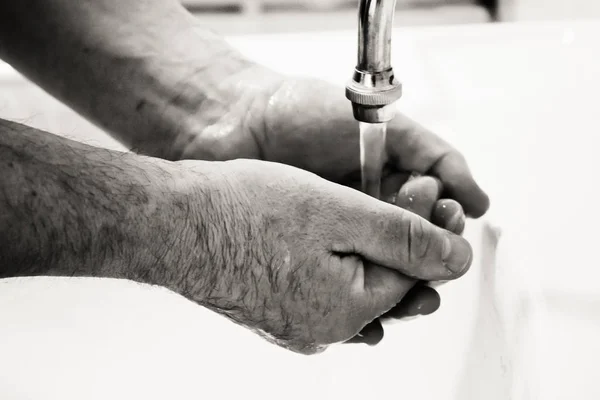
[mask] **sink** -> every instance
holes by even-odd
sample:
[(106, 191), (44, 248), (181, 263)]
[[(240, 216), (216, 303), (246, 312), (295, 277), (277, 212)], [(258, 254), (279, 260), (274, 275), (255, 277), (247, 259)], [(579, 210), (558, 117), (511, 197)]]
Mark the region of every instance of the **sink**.
[[(445, 400), (600, 399), (596, 364), (600, 356), (600, 275), (596, 252), (600, 214), (596, 212), (598, 159), (596, 137), (600, 129), (597, 107), (600, 90), (600, 21), (570, 22), (484, 25), (398, 29), (394, 35), (394, 67), (404, 84), (405, 94), (398, 107), (460, 148), (492, 199), (492, 210), (483, 221), (469, 221), (466, 234), (476, 251), (472, 269), (463, 279), (441, 286), (442, 308), (433, 315), (388, 325), (384, 342), (375, 348), (358, 345), (334, 347), (320, 356), (306, 357), (280, 350), (242, 328), (166, 290), (123, 281), (90, 279), (24, 278), (0, 281), (0, 391), (6, 399), (146, 398), (156, 399), (180, 397), (292, 399), (321, 398), (415, 398)], [(354, 31), (229, 38), (231, 42), (250, 56), (280, 71), (321, 77), (342, 86), (350, 75), (355, 56)], [(6, 67), (0, 64), (0, 117), (12, 119), (100, 146), (123, 150), (121, 145)]]
[(380, 346), (371, 348), (361, 345), (340, 345), (319, 356), (306, 357), (277, 348), (246, 330), (166, 290), (123, 281), (96, 279), (24, 278), (0, 281), (0, 316), (4, 324), (0, 334), (3, 356), (0, 365), (0, 393), (9, 394), (8, 399), (144, 398), (157, 399), (209, 395), (208, 398), (256, 398), (274, 399), (339, 398), (355, 399), (404, 396), (438, 399), (503, 399), (531, 394), (537, 381), (535, 335), (535, 309), (540, 305), (535, 293), (526, 291), (512, 278), (525, 275), (506, 268), (497, 269), (496, 249), (499, 237), (498, 229), (485, 222), (469, 224), (466, 234), (477, 251), (472, 271), (462, 279), (442, 286), (443, 306), (433, 315), (386, 325), (386, 338)]

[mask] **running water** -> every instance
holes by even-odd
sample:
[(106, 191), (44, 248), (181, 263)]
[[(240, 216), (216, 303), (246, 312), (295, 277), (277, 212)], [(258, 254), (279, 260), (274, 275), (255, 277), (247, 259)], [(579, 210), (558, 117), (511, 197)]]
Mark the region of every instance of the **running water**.
[(379, 199), (381, 195), (381, 180), (382, 170), (385, 159), (385, 150), (387, 123), (375, 123), (377, 124), (359, 122), (360, 132), (360, 153), (362, 186), (362, 191), (371, 196)]
[[(362, 191), (367, 194), (378, 199), (381, 197), (381, 180), (383, 164), (385, 159), (385, 150), (387, 123), (379, 123), (375, 124), (369, 123), (359, 122), (360, 134), (360, 154), (362, 185)], [(378, 318), (364, 327), (357, 336), (365, 343), (375, 344), (381, 340), (384, 334), (382, 324)]]

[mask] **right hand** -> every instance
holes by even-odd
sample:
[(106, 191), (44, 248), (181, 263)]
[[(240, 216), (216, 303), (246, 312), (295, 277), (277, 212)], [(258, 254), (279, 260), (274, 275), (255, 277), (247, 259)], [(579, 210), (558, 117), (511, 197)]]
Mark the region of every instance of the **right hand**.
[[(237, 160), (217, 164), (218, 171), (210, 179), (219, 189), (209, 192), (211, 209), (191, 213), (199, 216), (188, 233), (186, 255), (179, 255), (179, 260), (188, 260), (172, 277), (170, 287), (189, 298), (257, 332), (279, 345), (300, 353), (311, 354), (323, 351), (328, 345), (343, 342), (353, 337), (367, 324), (393, 308), (414, 285), (415, 279), (431, 281), (456, 279), (469, 269), (472, 257), (471, 247), (466, 240), (457, 235), (437, 227), (413, 213), (375, 199), (355, 190), (332, 183), (313, 174), (293, 167), (261, 161)], [(208, 175), (192, 161), (183, 161), (186, 176), (183, 181), (191, 194), (200, 189), (188, 186), (200, 175)]]
[[(399, 176), (390, 176), (382, 181), (382, 198), (386, 201), (413, 213), (433, 223), (437, 226), (459, 235), (463, 233), (465, 225), (466, 215), (460, 203), (451, 199), (443, 198), (443, 184), (441, 180), (431, 176), (420, 176), (410, 179)], [(403, 298), (401, 302), (382, 316), (365, 326), (361, 332), (346, 343), (364, 343), (371, 346), (379, 343), (384, 338), (384, 330), (381, 319), (385, 320), (390, 319), (394, 320), (421, 315), (427, 315), (434, 312), (439, 308), (441, 300), (437, 291), (424, 283), (415, 281), (415, 285)]]

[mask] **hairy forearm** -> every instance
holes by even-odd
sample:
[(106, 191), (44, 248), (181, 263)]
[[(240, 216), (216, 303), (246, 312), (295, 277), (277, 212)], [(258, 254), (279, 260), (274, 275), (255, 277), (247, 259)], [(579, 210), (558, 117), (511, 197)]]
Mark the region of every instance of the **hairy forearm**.
[(134, 279), (145, 282), (159, 283), (167, 278), (159, 274), (169, 274), (167, 264), (177, 263), (172, 244), (183, 239), (188, 220), (184, 192), (178, 193), (176, 184), (177, 172), (171, 162), (96, 148), (62, 138), (11, 122), (0, 120), (0, 228), (0, 277), (43, 275), (92, 276)]
[(203, 109), (215, 103), (228, 101), (220, 92), (219, 85), (233, 74), (248, 67), (249, 62), (223, 40), (211, 32), (195, 29), (192, 16), (183, 8), (178, 0), (8, 0), (0, 2), (0, 56), (33, 81), (89, 119), (105, 129), (135, 151), (163, 158), (178, 159), (187, 142), (193, 139), (193, 132), (210, 122), (210, 116), (204, 116)]

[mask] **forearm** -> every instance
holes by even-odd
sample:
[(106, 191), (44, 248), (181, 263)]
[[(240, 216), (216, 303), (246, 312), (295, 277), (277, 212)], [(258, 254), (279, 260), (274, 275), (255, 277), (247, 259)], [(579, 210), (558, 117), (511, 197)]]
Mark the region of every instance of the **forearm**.
[(9, 0), (0, 2), (0, 56), (50, 93), (105, 129), (135, 151), (164, 158), (177, 159), (180, 151), (192, 137), (192, 132), (209, 123), (210, 116), (203, 119), (202, 109), (213, 103), (227, 102), (218, 86), (230, 76), (247, 67), (249, 63), (222, 39), (207, 31), (202, 32), (194, 28), (193, 19), (177, 0), (138, 0), (132, 1), (110, 0)]
[(0, 230), (0, 277), (44, 275), (91, 276), (136, 279), (144, 281), (143, 277), (151, 274), (150, 282), (160, 283), (160, 273), (166, 273), (166, 264), (174, 261), (172, 242), (181, 241), (187, 225), (186, 210), (180, 206), (185, 195), (176, 191), (176, 169), (171, 167), (173, 163), (130, 154), (99, 149), (52, 135), (18, 124), (0, 120)]

